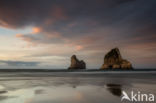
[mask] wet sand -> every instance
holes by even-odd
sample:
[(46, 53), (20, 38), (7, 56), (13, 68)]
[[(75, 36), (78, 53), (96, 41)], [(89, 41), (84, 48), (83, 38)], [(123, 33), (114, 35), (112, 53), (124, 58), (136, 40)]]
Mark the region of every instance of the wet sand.
[(156, 83), (155, 79), (156, 77), (156, 73), (152, 72), (151, 73), (143, 72), (121, 72), (67, 72), (49, 72), (51, 73), (45, 72), (40, 72), (36, 73), (28, 72), (11, 72), (13, 73), (7, 72), (1, 72), (0, 75), (0, 103), (121, 103), (121, 99), (122, 93), (123, 90), (129, 93), (133, 90), (134, 91), (140, 91), (143, 93), (152, 93), (156, 95)]

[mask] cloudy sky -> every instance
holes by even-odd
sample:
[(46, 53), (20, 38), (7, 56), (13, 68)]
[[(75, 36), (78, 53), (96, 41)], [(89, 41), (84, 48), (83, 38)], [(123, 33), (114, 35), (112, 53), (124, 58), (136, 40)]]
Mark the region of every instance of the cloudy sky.
[(105, 54), (111, 49), (117, 47), (121, 50), (122, 57), (132, 62), (134, 68), (156, 68), (156, 0), (0, 0), (0, 68), (50, 68), (54, 69), (59, 68), (67, 68), (70, 64), (70, 58), (73, 54), (77, 55), (79, 59), (83, 59), (87, 64), (87, 68), (100, 68), (103, 63), (103, 59)]

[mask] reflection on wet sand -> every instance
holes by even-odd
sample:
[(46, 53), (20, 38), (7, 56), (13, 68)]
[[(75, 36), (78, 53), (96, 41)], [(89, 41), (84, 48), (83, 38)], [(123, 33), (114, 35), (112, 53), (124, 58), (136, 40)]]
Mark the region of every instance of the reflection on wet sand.
[(34, 91), (36, 95), (41, 94), (45, 93), (44, 92), (44, 90), (42, 89), (38, 89)]
[(0, 101), (4, 100), (8, 98), (8, 96), (0, 96)]
[(120, 103), (120, 97), (122, 94), (122, 90), (131, 91), (132, 88), (137, 90), (139, 89), (144, 91), (147, 92), (152, 91), (150, 92), (156, 91), (155, 85), (156, 83), (155, 79), (149, 79), (151, 80), (145, 78), (141, 79), (122, 78), (118, 77), (112, 78), (114, 77), (108, 77), (102, 76), (97, 78), (95, 77), (46, 77), (42, 78), (38, 77), (19, 77), (10, 77), (12, 78), (7, 77), (0, 80), (0, 103), (53, 103), (51, 102), (63, 103), (67, 102), (68, 103)]
[(3, 94), (7, 92), (7, 91), (2, 90), (1, 92), (0, 90), (0, 94)]
[(122, 93), (122, 89), (121, 91), (122, 87), (120, 84), (108, 84), (106, 85), (108, 88), (107, 87), (108, 91), (111, 91), (109, 92), (116, 96), (119, 96), (120, 97)]

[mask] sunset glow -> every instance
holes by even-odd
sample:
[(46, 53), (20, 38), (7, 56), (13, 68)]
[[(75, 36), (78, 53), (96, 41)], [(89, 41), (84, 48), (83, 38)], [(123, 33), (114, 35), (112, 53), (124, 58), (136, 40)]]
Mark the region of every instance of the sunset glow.
[[(13, 67), (24, 68), (67, 68), (70, 63), (70, 57), (74, 54), (86, 61), (88, 68), (100, 68), (105, 54), (111, 49), (117, 47), (120, 49), (122, 56), (126, 57), (130, 61), (131, 61), (135, 68), (156, 68), (155, 60), (156, 62), (156, 35), (155, 37), (156, 31), (156, 19), (156, 6), (155, 8), (156, 2), (155, 0), (93, 0), (74, 0), (69, 3), (65, 1), (54, 0), (38, 1), (37, 0), (33, 1), (22, 0), (10, 1), (1, 0), (0, 4), (0, 64), (1, 68), (8, 68)], [(13, 66), (8, 63), (12, 62)]]
[(37, 27), (34, 27), (32, 30), (34, 31), (31, 33), (36, 34), (42, 31), (41, 30), (41, 29)]

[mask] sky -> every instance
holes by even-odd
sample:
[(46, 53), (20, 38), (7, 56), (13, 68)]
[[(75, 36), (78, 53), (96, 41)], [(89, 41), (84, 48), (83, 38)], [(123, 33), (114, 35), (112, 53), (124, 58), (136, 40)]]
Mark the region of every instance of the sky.
[(77, 55), (78, 59), (83, 59), (86, 63), (88, 69), (95, 68), (100, 68), (104, 61), (104, 55), (113, 48), (118, 47), (120, 51), (123, 58), (131, 62), (134, 68), (156, 68), (156, 4), (156, 0), (0, 0), (0, 68), (26, 68), (61, 69), (68, 68), (70, 64), (70, 58), (73, 54)]

